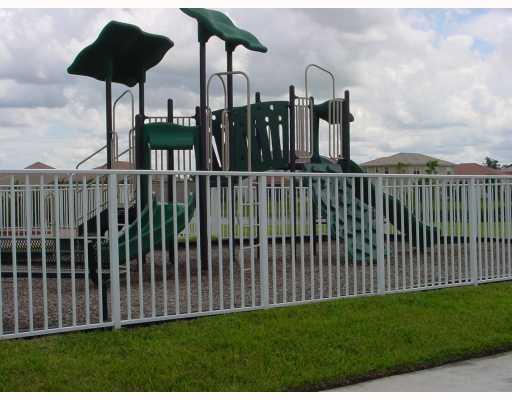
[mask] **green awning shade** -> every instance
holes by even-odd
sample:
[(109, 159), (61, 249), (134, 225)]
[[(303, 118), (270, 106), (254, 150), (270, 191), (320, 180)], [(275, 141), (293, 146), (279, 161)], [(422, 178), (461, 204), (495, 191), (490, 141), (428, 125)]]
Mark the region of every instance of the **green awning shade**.
[(225, 41), (226, 49), (234, 50), (240, 44), (250, 50), (261, 52), (267, 52), (267, 48), (261, 44), (254, 35), (247, 31), (236, 27), (230, 19), (226, 15), (221, 12), (213, 10), (198, 8), (182, 8), (181, 10), (186, 14), (194, 18), (198, 21), (199, 29), (199, 42), (206, 42), (212, 36), (216, 36)]
[(131, 87), (138, 83), (143, 73), (159, 63), (166, 53), (174, 44), (170, 39), (164, 36), (147, 33), (135, 25), (114, 21), (110, 21), (103, 29), (96, 40), (90, 45), (81, 50), (67, 70), (69, 74), (89, 76), (104, 82), (110, 75), (112, 82), (124, 84)]

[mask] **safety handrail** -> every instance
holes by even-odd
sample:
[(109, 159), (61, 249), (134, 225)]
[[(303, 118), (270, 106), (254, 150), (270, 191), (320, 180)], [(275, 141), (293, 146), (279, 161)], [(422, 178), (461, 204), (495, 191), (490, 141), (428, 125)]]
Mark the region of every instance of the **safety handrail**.
[(331, 159), (339, 160), (343, 158), (342, 149), (342, 111), (343, 99), (336, 98), (335, 91), (335, 77), (333, 73), (325, 68), (315, 64), (309, 64), (305, 69), (305, 86), (306, 98), (309, 98), (308, 81), (308, 73), (311, 68), (315, 68), (329, 75), (332, 81), (332, 98), (328, 102), (328, 123), (329, 127), (328, 131), (329, 141), (329, 155)]
[(116, 131), (116, 122), (115, 124), (116, 118), (115, 119), (116, 113), (116, 108), (117, 104), (124, 96), (128, 94), (130, 95), (131, 105), (131, 127), (133, 128), (135, 124), (134, 115), (134, 98), (133, 94), (131, 90), (127, 89), (116, 98), (113, 105), (113, 131)]
[(308, 72), (311, 68), (315, 68), (326, 73), (331, 77), (332, 81), (332, 98), (334, 99), (336, 98), (335, 93), (335, 77), (333, 73), (325, 68), (322, 67), (316, 64), (310, 64), (306, 66), (305, 71), (305, 84), (306, 98), (309, 98), (308, 91)]
[[(135, 125), (134, 102), (134, 97), (132, 92), (128, 88), (118, 96), (114, 102), (113, 107), (113, 132), (118, 132), (116, 131), (116, 108), (118, 103), (127, 93), (130, 97), (131, 111), (131, 126), (130, 130), (134, 129)], [(118, 161), (120, 156), (119, 154), (119, 137), (116, 133), (115, 146), (114, 153), (113, 151), (115, 161)]]
[[(129, 148), (125, 150), (121, 153), (119, 153), (119, 144), (118, 135), (116, 129), (116, 108), (118, 103), (127, 93), (130, 97), (131, 103), (131, 128), (129, 132), (129, 136), (135, 125), (134, 120), (134, 97), (132, 92), (128, 88), (118, 96), (115, 100), (113, 104), (112, 136), (113, 152), (113, 161), (118, 161), (119, 157), (127, 153), (130, 149), (130, 143)], [(105, 149), (108, 148), (106, 144), (99, 149), (95, 151), (91, 154), (82, 160), (76, 165), (75, 169), (77, 169), (86, 162), (88, 161)]]
[[(211, 170), (212, 162), (213, 143), (212, 138), (213, 133), (212, 122), (212, 112), (210, 106), (210, 83), (214, 77), (218, 77), (221, 83), (223, 88), (224, 98), (224, 109), (221, 116), (221, 125), (224, 118), (224, 113), (227, 108), (227, 89), (226, 84), (221, 74), (215, 73), (210, 76), (207, 83), (207, 105), (206, 109), (207, 115), (208, 126), (207, 147), (209, 151), (209, 157), (208, 164)], [(226, 170), (230, 169), (225, 164), (225, 155), (221, 146), (221, 149), (217, 149), (221, 151), (222, 159), (222, 169)], [(225, 129), (222, 129), (221, 136), (221, 142), (225, 142), (222, 137), (225, 133)]]
[(107, 145), (105, 145), (103, 146), (88, 156), (82, 160), (76, 165), (75, 169), (77, 169), (83, 164), (87, 161), (91, 159), (102, 151), (106, 149)]
[[(251, 113), (250, 80), (247, 74), (242, 71), (229, 71), (224, 72), (213, 73), (209, 78), (207, 84), (207, 110), (210, 110), (209, 103), (209, 90), (211, 81), (214, 77), (218, 77), (222, 83), (224, 91), (224, 104), (225, 102), (224, 111), (227, 109), (227, 94), (225, 82), (222, 76), (236, 75), (240, 75), (244, 77), (246, 81), (247, 101), (247, 112), (246, 116), (247, 122), (247, 137), (248, 155), (247, 159), (248, 163), (248, 171), (250, 172), (252, 169), (251, 137), (252, 133), (251, 126)], [(222, 146), (222, 151), (227, 146), (227, 153), (229, 153), (229, 138), (221, 138)], [(207, 145), (210, 152), (210, 158), (211, 160), (212, 148), (212, 141), (210, 137), (212, 135), (208, 135), (208, 141)], [(223, 156), (223, 161), (225, 160), (229, 163), (229, 155)], [(229, 128), (221, 133), (221, 136), (229, 133)], [(225, 166), (223, 164), (223, 169), (229, 169), (229, 164)], [(225, 115), (220, 117), (225, 119)]]
[(119, 158), (130, 151), (130, 148), (129, 147), (127, 148), (122, 152), (118, 154), (118, 158)]

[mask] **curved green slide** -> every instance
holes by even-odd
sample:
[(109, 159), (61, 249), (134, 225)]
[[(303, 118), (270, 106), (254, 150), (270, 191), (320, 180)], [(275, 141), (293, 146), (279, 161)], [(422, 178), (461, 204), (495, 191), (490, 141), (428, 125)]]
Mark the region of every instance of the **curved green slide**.
[[(126, 264), (126, 246), (128, 245), (130, 259), (134, 258), (138, 256), (138, 247), (139, 239), (138, 230), (139, 218), (140, 218), (140, 230), (141, 256), (146, 255), (151, 249), (151, 224), (152, 222), (153, 242), (153, 248), (158, 249), (162, 247), (163, 232), (165, 232), (165, 241), (168, 242), (174, 239), (174, 233), (178, 234), (184, 230), (187, 223), (189, 223), (194, 214), (196, 203), (195, 194), (191, 193), (188, 198), (187, 204), (181, 203), (174, 204), (170, 203), (161, 203), (154, 200), (152, 204), (152, 214), (150, 214), (150, 207), (146, 206), (141, 212), (140, 217), (131, 222), (127, 229), (129, 234), (127, 236), (125, 231), (120, 232), (118, 241), (119, 245), (119, 264)], [(164, 225), (162, 230), (162, 209)], [(176, 209), (176, 215), (174, 215), (174, 209)]]
[[(421, 249), (424, 247), (429, 247), (437, 240), (438, 232), (435, 227), (424, 224), (420, 215), (416, 215), (413, 211), (402, 205), (399, 200), (390, 195), (384, 194), (383, 196), (385, 210), (385, 214), (390, 223), (399, 231), (404, 235), (407, 241), (411, 241)], [(368, 178), (363, 178), (362, 181), (356, 180), (357, 184), (363, 183), (363, 198), (359, 199), (367, 205), (370, 199), (371, 207), (376, 207), (375, 198), (376, 200), (376, 192), (374, 186), (370, 184), (371, 190), (371, 197), (368, 188)], [(356, 162), (351, 161), (349, 169), (343, 172), (350, 173), (365, 173)], [(360, 197), (359, 185), (355, 195)], [(410, 231), (408, 223), (410, 217), (412, 228)], [(404, 225), (402, 227), (402, 221), (404, 221)]]
[[(350, 258), (359, 261), (371, 258), (375, 259), (377, 255), (376, 246), (376, 240), (370, 242), (368, 233), (372, 230), (372, 236), (375, 237), (375, 226), (376, 191), (373, 185), (368, 185), (368, 178), (339, 180), (337, 198), (334, 188), (334, 184), (331, 180), (330, 193), (330, 198), (327, 197), (327, 179), (320, 179), (320, 194), (317, 185), (313, 183), (313, 200), (315, 207), (320, 207), (322, 217), (327, 219), (329, 206), (331, 218), (328, 222), (331, 233), (335, 237), (337, 230), (341, 239), (346, 236), (348, 243), (347, 247)], [(400, 201), (384, 193), (383, 203), (386, 208), (386, 216), (391, 224), (402, 233), (407, 241), (411, 241), (420, 248), (430, 247), (432, 238), (437, 239), (438, 232), (435, 228), (422, 223), (421, 219), (406, 207), (402, 207)], [(305, 172), (328, 173), (365, 173), (358, 164), (352, 161), (348, 170), (343, 170), (341, 166), (321, 156), (320, 163), (313, 163), (305, 165)], [(340, 210), (347, 210), (346, 221), (343, 214), (338, 211), (338, 221), (336, 217), (336, 208)], [(410, 231), (408, 223), (410, 217), (412, 228)], [(364, 247), (362, 237), (364, 231)], [(370, 215), (373, 221), (370, 225)], [(396, 207), (392, 206), (396, 201)], [(402, 227), (401, 221), (405, 222)]]

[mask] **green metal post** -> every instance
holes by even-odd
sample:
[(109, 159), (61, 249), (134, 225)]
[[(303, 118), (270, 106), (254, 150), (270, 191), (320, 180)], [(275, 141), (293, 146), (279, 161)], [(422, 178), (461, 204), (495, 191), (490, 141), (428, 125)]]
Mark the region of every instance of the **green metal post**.
[[(208, 141), (208, 131), (206, 113), (206, 42), (201, 40), (200, 45), (200, 129), (199, 150), (199, 169), (204, 171), (208, 169), (208, 149), (206, 145)], [(200, 220), (200, 227), (199, 231), (201, 246), (201, 266), (203, 270), (208, 270), (208, 258), (207, 227), (208, 220), (208, 216), (206, 207), (207, 203), (207, 180), (210, 177), (202, 176), (200, 178), (199, 192), (200, 206), (199, 214)]]
[(112, 77), (108, 76), (105, 82), (106, 92), (106, 126), (107, 148), (107, 169), (112, 169), (112, 134), (113, 136), (112, 129), (112, 85), (111, 78)]

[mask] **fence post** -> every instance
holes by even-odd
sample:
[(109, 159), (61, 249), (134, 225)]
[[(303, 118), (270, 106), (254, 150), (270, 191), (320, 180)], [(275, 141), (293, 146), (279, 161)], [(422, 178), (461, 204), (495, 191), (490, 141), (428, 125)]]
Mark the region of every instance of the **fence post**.
[(110, 275), (111, 297), (111, 312), (112, 322), (115, 330), (121, 328), (120, 294), (119, 258), (118, 233), (118, 210), (117, 187), (117, 174), (108, 174), (108, 220)]
[(267, 214), (267, 176), (258, 176), (258, 204), (259, 226), (260, 272), (261, 305), (266, 308), (269, 304), (268, 259), (268, 244), (267, 231), (268, 227)]
[(469, 188), (469, 203), (470, 205), (469, 210), (470, 232), (470, 262), (471, 280), (474, 285), (478, 285), (479, 281), (478, 272), (478, 260), (477, 247), (478, 227), (479, 223), (478, 218), (478, 212), (479, 202), (477, 198), (477, 188), (475, 178), (471, 178)]
[(377, 257), (377, 294), (385, 294), (385, 268), (384, 245), (384, 221), (383, 198), (383, 179), (380, 175), (377, 179), (375, 200), (376, 204), (376, 223)]

